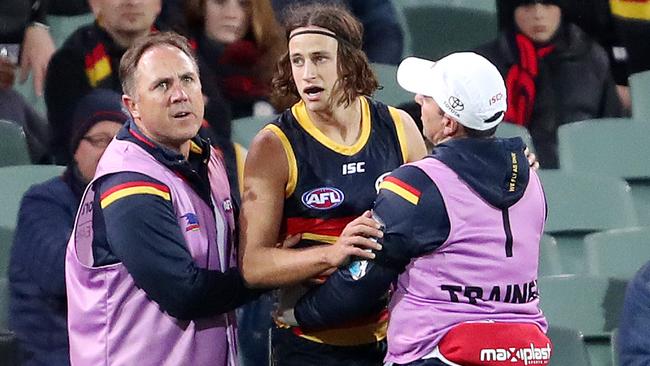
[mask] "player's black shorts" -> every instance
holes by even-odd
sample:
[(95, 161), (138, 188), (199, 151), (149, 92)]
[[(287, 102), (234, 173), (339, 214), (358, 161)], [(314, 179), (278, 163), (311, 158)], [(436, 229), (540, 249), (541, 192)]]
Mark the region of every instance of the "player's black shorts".
[(348, 366), (374, 366), (383, 365), (383, 360), (386, 353), (386, 344), (385, 340), (380, 342), (355, 346), (337, 346), (313, 342), (296, 335), (289, 329), (279, 328), (274, 328), (272, 332), (272, 350), (273, 366), (339, 366), (343, 365)]

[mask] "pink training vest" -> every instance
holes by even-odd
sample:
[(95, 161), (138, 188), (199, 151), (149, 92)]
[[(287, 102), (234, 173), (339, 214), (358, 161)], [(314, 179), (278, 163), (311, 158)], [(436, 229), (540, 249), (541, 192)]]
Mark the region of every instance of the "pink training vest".
[(513, 257), (507, 257), (505, 247), (506, 237), (501, 210), (490, 205), (477, 194), (453, 171), (437, 159), (425, 159), (412, 164), (425, 172), (436, 184), (444, 200), (451, 226), (448, 240), (432, 253), (412, 260), (404, 273), (400, 275), (390, 306), (391, 313), (388, 332), (388, 351), (386, 362), (407, 363), (421, 358), (431, 352), (445, 334), (456, 325), (466, 322), (491, 320), (501, 322), (535, 323), (545, 332), (547, 323), (539, 307), (536, 291), (539, 249), (539, 242), (543, 232), (545, 219), (545, 199), (538, 176), (530, 169), (530, 178), (523, 197), (508, 209), (513, 240)]
[(128, 171), (141, 173), (158, 180), (169, 187), (175, 213), (182, 228), (187, 226), (183, 214), (194, 213), (200, 225), (198, 230), (183, 231), (187, 245), (197, 267), (223, 271), (236, 265), (236, 254), (233, 247), (234, 219), (230, 202), (230, 190), (224, 166), (213, 151), (209, 163), (209, 175), (214, 211), (177, 175), (136, 144), (120, 140), (113, 140), (100, 160), (95, 179), (88, 187), (84, 195), (66, 253), (66, 279), (68, 306), (68, 325), (70, 344), (70, 357), (72, 365), (202, 365), (237, 366), (237, 360), (234, 312), (188, 321), (176, 319), (161, 311), (157, 303), (150, 300), (142, 289), (138, 288), (122, 263), (93, 268), (92, 245), (93, 234), (92, 207), (95, 195), (94, 181), (107, 174)]

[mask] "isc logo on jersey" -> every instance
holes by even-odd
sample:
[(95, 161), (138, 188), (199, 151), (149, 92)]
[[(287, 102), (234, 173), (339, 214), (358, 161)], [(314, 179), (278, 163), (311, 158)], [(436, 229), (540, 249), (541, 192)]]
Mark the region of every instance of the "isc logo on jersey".
[(301, 198), (303, 204), (308, 207), (319, 210), (326, 210), (334, 208), (340, 205), (344, 200), (344, 195), (342, 191), (333, 187), (323, 187), (317, 188), (304, 193)]

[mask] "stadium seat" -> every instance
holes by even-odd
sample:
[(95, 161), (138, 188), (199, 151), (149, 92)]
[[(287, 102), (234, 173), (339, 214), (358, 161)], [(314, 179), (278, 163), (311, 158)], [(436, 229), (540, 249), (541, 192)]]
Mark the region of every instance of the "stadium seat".
[(613, 366), (617, 366), (619, 365), (619, 361), (618, 340), (619, 342), (618, 335), (618, 328), (616, 328), (612, 330), (610, 338), (611, 342), (612, 365)]
[(61, 174), (65, 167), (50, 165), (22, 165), (16, 166), (0, 167), (0, 227), (4, 227), (14, 229), (16, 224), (18, 209), (23, 195), (33, 184), (40, 183), (48, 179)]
[(237, 143), (248, 149), (252, 140), (259, 131), (268, 123), (278, 117), (276, 116), (251, 116), (232, 120), (232, 140)]
[(632, 115), (634, 119), (644, 122), (650, 123), (650, 70), (630, 75), (629, 79), (630, 91), (632, 102)]
[(565, 273), (584, 273), (586, 269), (584, 246), (583, 240), (585, 235), (594, 232), (611, 229), (637, 226), (638, 221), (627, 183), (620, 178), (587, 174), (574, 174), (560, 170), (540, 170), (539, 174), (543, 184), (548, 208), (545, 232), (553, 236), (557, 242), (563, 269)]
[(630, 280), (638, 270), (650, 260), (650, 227), (637, 227), (633, 228), (614, 229), (587, 235), (584, 239), (587, 259), (587, 273), (594, 275), (620, 278)]
[(22, 127), (12, 122), (4, 120), (0, 120), (0, 167), (14, 165), (19, 165), (30, 164), (30, 159), (25, 134)]
[(396, 77), (397, 70), (397, 66), (383, 64), (373, 63), (372, 67), (378, 79), (380, 85), (382, 89), (376, 91), (373, 98), (391, 106), (398, 107), (400, 104), (414, 101), (414, 94), (405, 90), (398, 85)]
[(585, 346), (582, 334), (577, 330), (560, 326), (549, 326), (547, 333), (553, 344), (553, 351), (549, 366), (590, 366), (589, 356)]
[(412, 54), (416, 56), (436, 60), (452, 52), (470, 50), (497, 37), (497, 19), (495, 1), (459, 0), (422, 0), (420, 1), (400, 1), (410, 39)]
[(640, 222), (644, 225), (650, 225), (650, 158), (650, 145), (647, 140), (650, 135), (650, 123), (637, 123), (628, 119), (599, 119), (578, 122), (564, 125), (559, 128), (558, 135), (560, 162), (561, 168), (572, 172), (605, 174), (624, 178), (630, 185), (634, 202)]
[(560, 259), (560, 255), (556, 240), (551, 236), (545, 233), (540, 240), (540, 255), (538, 272), (539, 276), (545, 276), (561, 274), (566, 273), (562, 268), (562, 264)]
[(3, 275), (0, 279), (0, 329), (8, 329), (8, 323), (7, 323), (9, 308), (9, 285), (8, 278)]
[(95, 18), (93, 14), (89, 12), (90, 13), (73, 16), (66, 16), (48, 15), (47, 20), (50, 26), (50, 32), (56, 47), (59, 48), (70, 35), (80, 27), (94, 22)]
[(11, 249), (13, 241), (14, 231), (8, 228), (0, 226), (0, 278), (8, 276), (8, 268), (10, 256)]
[(504, 138), (515, 137), (521, 137), (524, 142), (529, 148), (532, 152), (536, 152), (533, 144), (531, 135), (526, 127), (511, 123), (504, 123), (499, 123), (495, 136)]
[(619, 319), (623, 304), (623, 300), (627, 282), (619, 279), (581, 275), (557, 275), (559, 276), (540, 277), (538, 281), (538, 288), (540, 292), (541, 306), (550, 326), (561, 326), (571, 328), (583, 334), (587, 349), (592, 365), (611, 365), (611, 331), (618, 327)]

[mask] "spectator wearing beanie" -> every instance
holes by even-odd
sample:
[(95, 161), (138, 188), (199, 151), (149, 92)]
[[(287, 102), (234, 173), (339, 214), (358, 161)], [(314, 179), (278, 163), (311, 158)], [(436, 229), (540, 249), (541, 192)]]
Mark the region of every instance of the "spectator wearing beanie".
[(110, 90), (96, 89), (80, 100), (73, 117), (71, 154), (74, 158), (68, 165), (63, 175), (31, 187), (22, 199), (9, 268), (10, 294), (10, 327), (16, 334), (19, 344), (19, 365), (69, 365), (67, 326), (67, 313), (64, 271), (64, 259), (66, 247), (83, 190), (93, 176), (98, 161), (106, 147), (129, 116), (122, 106), (121, 95)]
[(619, 117), (623, 115), (623, 109), (617, 94), (606, 52), (579, 28), (562, 17), (563, 5), (561, 0), (502, 0), (499, 5), (502, 12), (503, 30), (497, 39), (478, 48), (477, 52), (484, 56), (496, 65), (506, 82), (508, 108), (504, 121), (528, 127), (542, 168), (558, 168), (557, 143), (557, 130), (560, 125), (577, 121), (607, 117)]

